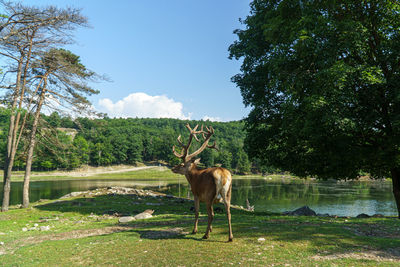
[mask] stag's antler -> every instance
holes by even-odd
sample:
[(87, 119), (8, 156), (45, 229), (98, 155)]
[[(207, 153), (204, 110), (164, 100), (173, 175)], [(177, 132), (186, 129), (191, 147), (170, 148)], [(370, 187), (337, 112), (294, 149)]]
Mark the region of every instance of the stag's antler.
[[(181, 139), (181, 135), (178, 136), (177, 140), (179, 144), (180, 147), (182, 147), (182, 151), (181, 154), (177, 153), (175, 149), (175, 146), (173, 146), (173, 151), (175, 155), (179, 158), (181, 158), (186, 162), (188, 161), (202, 152), (206, 147), (213, 148), (217, 150), (216, 143), (212, 145), (208, 145), (208, 143), (211, 137), (214, 133), (214, 130), (211, 125), (209, 129), (206, 125), (207, 132), (203, 130), (203, 126), (202, 124), (201, 129), (197, 132), (198, 125), (196, 125), (192, 130), (189, 124), (187, 124), (186, 127), (189, 131), (190, 132), (189, 139), (187, 145), (184, 145)], [(200, 148), (193, 153), (188, 155), (190, 145), (191, 145), (193, 138), (194, 137), (199, 143), (200, 141), (197, 136), (197, 134), (202, 134), (204, 141)]]

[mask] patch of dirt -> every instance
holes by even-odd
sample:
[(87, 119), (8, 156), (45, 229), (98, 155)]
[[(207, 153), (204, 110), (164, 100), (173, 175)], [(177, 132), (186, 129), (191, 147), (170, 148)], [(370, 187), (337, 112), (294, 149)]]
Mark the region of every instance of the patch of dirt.
[(52, 241), (74, 239), (83, 238), (93, 236), (103, 235), (133, 230), (135, 228), (132, 226), (111, 226), (113, 227), (108, 227), (96, 229), (92, 229), (76, 230), (70, 232), (66, 232), (46, 235), (34, 236), (29, 237), (17, 240), (12, 243), (8, 244), (7, 243), (7, 247), (0, 247), (0, 255), (7, 254), (11, 254), (17, 249), (24, 246), (38, 244), (47, 241)]
[(2, 214), (1, 216), (0, 214), (0, 221), (4, 220), (5, 221), (10, 220), (11, 216), (6, 215)]
[[(148, 224), (144, 223), (130, 226), (128, 225), (124, 225), (114, 226), (96, 229), (89, 229), (77, 230), (66, 232), (44, 235), (36, 236), (32, 236), (20, 239), (8, 244), (7, 243), (7, 247), (0, 247), (0, 255), (8, 254), (12, 254), (16, 250), (22, 247), (29, 245), (33, 245), (41, 243), (47, 241), (56, 241), (61, 240), (76, 239), (94, 236), (104, 235), (121, 232), (130, 231), (138, 227), (143, 226), (148, 226)], [(170, 229), (162, 230), (155, 230), (141, 231), (139, 232), (142, 238), (153, 239), (170, 238), (175, 236), (184, 235), (188, 234), (188, 232), (184, 232), (183, 228), (179, 227), (175, 227)], [(172, 221), (170, 222), (164, 222), (156, 225), (172, 225), (182, 223), (179, 221)]]
[[(122, 172), (135, 171), (146, 169), (156, 168), (160, 168), (161, 167), (153, 166), (143, 166), (139, 167), (125, 166), (112, 166), (110, 167), (87, 167), (79, 169), (72, 171), (59, 172), (39, 173), (35, 173), (31, 175), (34, 176), (62, 176), (79, 177), (83, 177), (95, 175), (99, 174), (118, 173)], [(23, 176), (23, 174), (16, 174), (13, 176)]]
[(100, 168), (101, 167), (91, 168), (85, 171), (79, 171), (65, 172), (53, 173), (49, 175), (51, 176), (61, 176), (82, 177), (100, 174), (118, 173), (132, 171), (136, 171), (145, 169), (156, 168), (155, 166), (145, 166), (141, 167), (127, 167), (109, 168), (106, 167)]
[(348, 258), (360, 260), (366, 260), (383, 261), (400, 262), (400, 248), (392, 248), (394, 249), (389, 249), (384, 251), (374, 250), (355, 252), (340, 253), (325, 255), (316, 255), (312, 257), (311, 258), (315, 260), (333, 260), (345, 258)]
[(94, 236), (103, 235), (121, 232), (125, 231), (129, 231), (134, 228), (130, 226), (111, 226), (113, 227), (108, 227), (96, 229), (91, 229), (75, 230), (70, 232), (66, 232), (40, 236), (28, 237), (24, 239), (18, 241), (24, 245), (42, 243), (40, 242), (49, 241), (62, 240), (82, 238), (87, 237)]

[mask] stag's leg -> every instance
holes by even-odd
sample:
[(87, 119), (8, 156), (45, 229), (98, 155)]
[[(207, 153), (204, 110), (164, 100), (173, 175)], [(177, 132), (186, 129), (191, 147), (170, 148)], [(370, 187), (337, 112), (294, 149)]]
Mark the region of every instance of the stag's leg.
[(227, 192), (223, 194), (224, 203), (227, 215), (228, 221), (229, 234), (229, 238), (228, 242), (232, 242), (233, 241), (233, 237), (231, 223), (231, 219), (230, 206), (231, 196), (232, 184), (231, 184)]
[[(216, 197), (216, 199), (215, 197), (212, 203), (214, 204), (217, 204), (221, 202), (222, 201), (221, 198)], [(210, 225), (210, 232), (212, 232), (212, 225)]]
[(203, 239), (208, 239), (209, 237), (209, 233), (211, 230), (212, 225), (211, 227), (211, 225), (214, 217), (214, 213), (213, 209), (212, 202), (211, 203), (207, 203), (208, 220), (208, 224), (206, 232), (204, 236), (203, 235)]
[(192, 232), (192, 234), (196, 234), (198, 230), (198, 226), (199, 210), (199, 205), (200, 205), (198, 197), (194, 196), (195, 213), (195, 217), (194, 228)]

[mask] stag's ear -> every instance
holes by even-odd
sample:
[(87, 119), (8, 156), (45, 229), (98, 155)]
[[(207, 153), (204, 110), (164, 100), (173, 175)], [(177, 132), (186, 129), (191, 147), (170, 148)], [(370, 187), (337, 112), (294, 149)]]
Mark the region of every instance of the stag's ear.
[(199, 164), (200, 162), (200, 158), (198, 158), (194, 160), (193, 163), (195, 164)]

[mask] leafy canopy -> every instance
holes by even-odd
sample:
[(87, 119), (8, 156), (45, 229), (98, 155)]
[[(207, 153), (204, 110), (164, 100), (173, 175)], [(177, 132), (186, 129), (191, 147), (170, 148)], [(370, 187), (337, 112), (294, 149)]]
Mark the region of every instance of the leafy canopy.
[(246, 145), (250, 156), (261, 160), (263, 164), (289, 170), (298, 175), (317, 175), (324, 178), (353, 178), (359, 175), (360, 169), (377, 176), (385, 175), (400, 165), (400, 9), (399, 1), (344, 1), (254, 0), (251, 4), (251, 13), (243, 22), (245, 29), (235, 31), (239, 39), (230, 46), (230, 57), (243, 60), (240, 74), (233, 77), (233, 81), (240, 87), (245, 105), (253, 107), (246, 121), (247, 132)]

